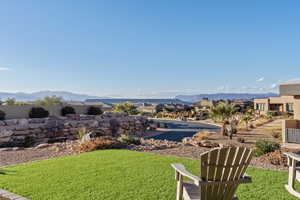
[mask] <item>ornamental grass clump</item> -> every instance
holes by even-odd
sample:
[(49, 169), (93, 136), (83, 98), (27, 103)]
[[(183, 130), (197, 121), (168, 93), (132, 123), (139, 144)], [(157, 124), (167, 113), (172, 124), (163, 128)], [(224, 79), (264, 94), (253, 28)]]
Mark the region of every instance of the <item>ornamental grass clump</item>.
[(199, 132), (193, 136), (193, 140), (198, 141), (206, 140), (209, 139), (209, 134), (211, 134), (207, 131), (201, 131), (203, 132)]
[(121, 142), (116, 139), (115, 139), (108, 137), (100, 137), (98, 138), (94, 138), (85, 142), (84, 142), (80, 144), (80, 148), (81, 152), (87, 152), (104, 149), (119, 149), (124, 147), (124, 146)]
[(139, 138), (135, 137), (132, 137), (123, 135), (119, 138), (119, 142), (120, 141), (125, 144), (129, 145), (130, 144), (139, 145), (141, 144), (141, 140)]

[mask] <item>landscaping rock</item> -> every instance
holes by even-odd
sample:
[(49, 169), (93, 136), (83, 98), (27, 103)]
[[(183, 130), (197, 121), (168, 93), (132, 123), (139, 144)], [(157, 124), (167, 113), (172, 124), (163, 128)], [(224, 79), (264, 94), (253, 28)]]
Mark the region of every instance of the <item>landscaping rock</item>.
[(0, 148), (0, 152), (12, 151), (14, 149), (10, 148)]
[(45, 148), (50, 146), (51, 145), (47, 143), (43, 143), (38, 145), (34, 148), (36, 149), (40, 149)]
[(4, 137), (8, 137), (12, 136), (14, 132), (12, 130), (8, 130), (4, 129), (0, 131), (0, 138)]
[(16, 125), (18, 120), (14, 119), (10, 120), (4, 120), (4, 121), (7, 126), (11, 126)]
[(18, 122), (19, 125), (24, 126), (28, 126), (29, 125), (29, 121), (26, 119), (19, 119)]
[(7, 141), (14, 141), (18, 140), (15, 145), (19, 145), (26, 136), (36, 138), (40, 141), (55, 141), (55, 138), (62, 138), (73, 139), (78, 137), (78, 132), (81, 127), (86, 127), (92, 132), (97, 133), (97, 136), (113, 136), (117, 137), (121, 135), (126, 135), (139, 136), (146, 131), (148, 124), (148, 120), (143, 117), (132, 116), (122, 113), (106, 113), (100, 116), (75, 115), (71, 115), (67, 117), (52, 117), (40, 119), (29, 119), (9, 120), (1, 121), (0, 126), (0, 138), (5, 138), (5, 139), (0, 140), (0, 146)]
[(204, 140), (199, 143), (197, 144), (202, 147), (212, 148), (219, 147), (219, 144), (217, 143), (212, 142), (208, 140)]
[(10, 137), (4, 137), (0, 138), (0, 143), (6, 143), (10, 141)]

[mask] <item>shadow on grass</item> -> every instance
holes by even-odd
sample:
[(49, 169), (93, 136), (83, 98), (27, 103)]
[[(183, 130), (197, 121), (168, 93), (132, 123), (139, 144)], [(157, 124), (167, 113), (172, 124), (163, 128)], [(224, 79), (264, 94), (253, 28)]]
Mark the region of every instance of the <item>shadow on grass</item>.
[(15, 170), (1, 169), (0, 170), (0, 176), (3, 175), (12, 175), (16, 174), (16, 171)]

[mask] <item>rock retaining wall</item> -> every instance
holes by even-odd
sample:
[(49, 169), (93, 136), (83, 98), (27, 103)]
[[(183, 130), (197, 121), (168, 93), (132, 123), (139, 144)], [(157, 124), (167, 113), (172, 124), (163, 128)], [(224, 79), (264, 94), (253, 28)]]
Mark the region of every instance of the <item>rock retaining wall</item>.
[(74, 139), (78, 138), (78, 130), (83, 127), (84, 127), (95, 132), (99, 135), (117, 137), (123, 134), (125, 135), (138, 136), (142, 135), (145, 131), (148, 125), (148, 121), (146, 118), (138, 116), (129, 116), (123, 113), (112, 113), (108, 112), (100, 116), (76, 115), (71, 115), (67, 117), (55, 117), (35, 119), (16, 119), (0, 121), (0, 147), (11, 146), (28, 146), (34, 143), (39, 143), (63, 141), (69, 139)]

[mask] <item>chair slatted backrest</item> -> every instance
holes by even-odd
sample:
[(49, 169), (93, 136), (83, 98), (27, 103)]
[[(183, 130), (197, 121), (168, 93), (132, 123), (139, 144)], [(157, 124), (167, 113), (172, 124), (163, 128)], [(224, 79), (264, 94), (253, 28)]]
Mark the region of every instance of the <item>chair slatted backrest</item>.
[[(232, 200), (232, 199), (239, 184), (238, 180), (243, 176), (251, 160), (252, 156), (252, 152), (250, 149), (243, 147), (230, 147), (226, 148), (217, 148), (205, 153), (201, 155), (200, 170), (200, 176), (203, 181), (210, 181), (214, 182), (223, 181), (218, 184), (213, 184), (201, 185), (200, 190), (201, 200)], [(227, 184), (226, 181), (230, 181)]]

